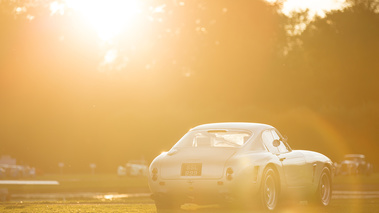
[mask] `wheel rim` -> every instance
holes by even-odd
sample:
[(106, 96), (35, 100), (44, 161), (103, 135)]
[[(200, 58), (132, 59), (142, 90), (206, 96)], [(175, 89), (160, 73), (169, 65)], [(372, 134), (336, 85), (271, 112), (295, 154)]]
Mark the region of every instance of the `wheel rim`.
[(275, 208), (276, 204), (277, 196), (277, 192), (275, 180), (271, 173), (266, 176), (263, 192), (264, 201), (266, 206), (269, 210), (273, 210)]
[(330, 200), (331, 190), (331, 186), (329, 176), (325, 173), (324, 172), (321, 178), (320, 185), (320, 195), (322, 204), (326, 206), (327, 205), (329, 204)]

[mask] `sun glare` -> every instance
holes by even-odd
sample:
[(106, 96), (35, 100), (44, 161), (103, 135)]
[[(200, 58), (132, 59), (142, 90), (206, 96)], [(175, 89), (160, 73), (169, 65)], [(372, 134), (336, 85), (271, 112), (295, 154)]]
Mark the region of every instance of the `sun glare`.
[(110, 41), (116, 36), (123, 30), (131, 26), (135, 20), (135, 16), (141, 12), (140, 5), (140, 1), (136, 0), (66, 0), (66, 4), (68, 8), (71, 8), (79, 12), (81, 16), (93, 26), (98, 34), (99, 37), (104, 41)]

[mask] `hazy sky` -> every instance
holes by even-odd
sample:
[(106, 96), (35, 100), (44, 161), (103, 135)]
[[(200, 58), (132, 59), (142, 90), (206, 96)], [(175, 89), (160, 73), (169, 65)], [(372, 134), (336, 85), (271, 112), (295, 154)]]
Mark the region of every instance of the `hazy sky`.
[[(312, 14), (316, 14), (320, 16), (324, 16), (325, 15), (324, 11), (328, 11), (342, 8), (345, 4), (345, 0), (286, 0), (283, 5), (283, 7), (282, 11), (286, 14), (288, 15), (290, 12), (295, 11), (299, 11), (309, 9)], [(275, 2), (278, 0), (266, 0), (269, 2)]]

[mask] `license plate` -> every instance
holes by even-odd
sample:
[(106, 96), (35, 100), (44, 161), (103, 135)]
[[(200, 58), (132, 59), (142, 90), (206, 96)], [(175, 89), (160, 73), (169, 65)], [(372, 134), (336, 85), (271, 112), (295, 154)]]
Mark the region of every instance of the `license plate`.
[(181, 169), (181, 176), (201, 176), (202, 168), (202, 164), (200, 163), (183, 163)]

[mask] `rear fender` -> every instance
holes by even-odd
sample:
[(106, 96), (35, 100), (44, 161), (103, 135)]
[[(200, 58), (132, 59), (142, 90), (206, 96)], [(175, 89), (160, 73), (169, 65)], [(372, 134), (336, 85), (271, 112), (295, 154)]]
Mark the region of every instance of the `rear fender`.
[[(231, 158), (227, 164), (226, 168), (231, 167), (234, 171), (234, 177), (236, 178), (235, 182), (242, 185), (237, 185), (239, 192), (243, 192), (243, 191), (251, 193), (258, 193), (262, 180), (262, 176), (265, 168), (269, 166), (273, 168), (278, 175), (278, 177), (282, 177), (283, 173), (280, 162), (276, 157), (270, 153), (258, 153), (260, 154), (255, 154), (240, 156), (239, 159)], [(284, 184), (282, 178), (279, 178), (281, 187)]]

